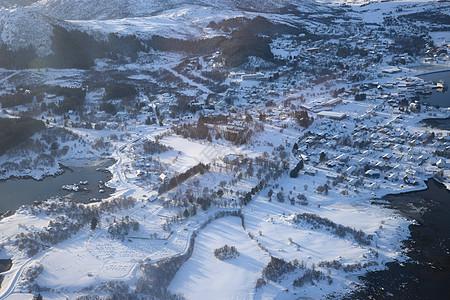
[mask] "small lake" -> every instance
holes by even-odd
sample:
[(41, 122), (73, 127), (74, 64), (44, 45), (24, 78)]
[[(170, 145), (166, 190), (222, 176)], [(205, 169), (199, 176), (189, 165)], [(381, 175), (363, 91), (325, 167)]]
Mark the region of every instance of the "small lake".
[[(42, 201), (54, 196), (58, 196), (65, 197), (73, 201), (87, 203), (92, 198), (102, 199), (107, 197), (115, 190), (107, 187), (103, 188), (104, 192), (100, 194), (98, 185), (100, 181), (105, 182), (110, 181), (111, 175), (105, 168), (114, 164), (114, 160), (103, 160), (101, 161), (89, 161), (83, 162), (83, 167), (78, 162), (77, 166), (69, 166), (64, 169), (64, 173), (55, 177), (51, 176), (47, 177), (42, 180), (12, 178), (5, 181), (0, 181), (0, 214), (9, 210), (13, 211), (17, 209), (22, 205), (31, 204), (36, 201)], [(78, 183), (81, 181), (88, 181), (88, 185), (80, 185), (81, 188), (86, 187), (88, 191), (82, 191), (74, 192), (61, 189), (63, 185), (69, 185)]]
[[(442, 107), (450, 107), (450, 92), (448, 89), (441, 92), (436, 89), (432, 89), (432, 94), (428, 96), (423, 98), (424, 99), (420, 100), (427, 104)], [(435, 82), (441, 80), (442, 80), (448, 85), (450, 85), (450, 71), (441, 71), (443, 72), (438, 72), (417, 76), (427, 81), (431, 81)]]

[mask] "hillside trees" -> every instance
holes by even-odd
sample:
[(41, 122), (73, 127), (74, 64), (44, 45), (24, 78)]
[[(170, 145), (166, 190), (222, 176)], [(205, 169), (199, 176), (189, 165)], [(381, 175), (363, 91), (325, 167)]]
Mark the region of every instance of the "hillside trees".
[(270, 41), (269, 39), (260, 37), (255, 35), (248, 31), (236, 31), (232, 33), (231, 38), (221, 43), (221, 48), (222, 56), (224, 59), (227, 66), (234, 67), (239, 66), (247, 62), (248, 57), (253, 56), (261, 58), (268, 61), (273, 61), (273, 54), (270, 49), (269, 45)]
[(2, 129), (0, 132), (0, 155), (2, 155), (9, 149), (18, 145), (23, 142), (35, 133), (45, 128), (45, 124), (41, 121), (30, 118), (0, 118), (0, 128)]

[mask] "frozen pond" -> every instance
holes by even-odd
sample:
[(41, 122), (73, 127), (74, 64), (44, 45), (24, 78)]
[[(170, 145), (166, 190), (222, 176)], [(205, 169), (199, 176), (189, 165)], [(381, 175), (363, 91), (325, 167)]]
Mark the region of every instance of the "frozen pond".
[[(98, 185), (100, 181), (107, 182), (111, 177), (110, 173), (104, 170), (115, 162), (111, 160), (103, 160), (101, 161), (86, 161), (84, 166), (68, 166), (65, 170), (63, 174), (53, 177), (47, 177), (42, 180), (12, 178), (5, 181), (0, 181), (0, 214), (10, 210), (15, 210), (22, 205), (31, 204), (35, 201), (41, 201), (56, 196), (68, 197), (74, 201), (81, 202), (87, 202), (92, 198), (105, 198), (114, 190), (109, 188), (103, 188), (104, 192), (100, 194)], [(62, 189), (62, 185), (69, 185), (81, 182), (79, 181), (88, 181), (88, 185), (80, 185), (80, 187), (89, 189), (86, 191), (72, 192)]]

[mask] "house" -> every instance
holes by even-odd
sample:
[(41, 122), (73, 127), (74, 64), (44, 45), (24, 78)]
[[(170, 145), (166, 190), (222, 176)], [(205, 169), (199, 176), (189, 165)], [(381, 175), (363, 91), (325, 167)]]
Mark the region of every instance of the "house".
[(352, 165), (353, 166), (348, 167), (345, 172), (349, 174), (354, 174), (354, 171), (355, 173), (357, 169), (356, 167)]
[(332, 107), (337, 105), (341, 103), (342, 103), (343, 100), (339, 98), (335, 98), (337, 99), (333, 99), (329, 101), (324, 104), (325, 107)]
[(229, 77), (232, 79), (241, 79), (244, 74), (245, 76), (245, 73), (237, 72), (239, 73), (234, 72), (230, 72)]
[(364, 175), (365, 176), (367, 177), (377, 179), (375, 178), (380, 178), (380, 172), (375, 170), (370, 169), (366, 171)]
[(390, 67), (392, 68), (387, 68), (381, 71), (384, 73), (391, 74), (398, 73), (402, 71), (402, 69), (397, 67)]
[(304, 169), (303, 174), (311, 176), (315, 176), (317, 173), (317, 171), (309, 170), (305, 170)]
[(385, 153), (382, 157), (382, 159), (386, 160), (390, 160), (392, 158), (392, 154), (390, 153)]
[(347, 162), (349, 159), (348, 155), (344, 153), (341, 154), (335, 158), (336, 161), (345, 162)]
[(348, 116), (344, 113), (329, 111), (322, 111), (317, 114), (317, 116), (320, 118), (327, 118), (335, 120), (342, 120)]
[(398, 175), (394, 173), (391, 173), (386, 179), (393, 182), (398, 180)]
[(374, 182), (374, 183), (369, 184), (367, 187), (368, 189), (372, 190), (376, 190), (380, 188), (380, 185)]
[(160, 181), (164, 182), (166, 177), (167, 177), (165, 174), (161, 173), (159, 177), (158, 176), (159, 180), (162, 180)]
[(326, 176), (326, 178), (334, 180), (338, 179), (339, 175), (335, 173), (327, 173)]
[(247, 74), (241, 75), (241, 79), (242, 81), (255, 80), (263, 80), (268, 79), (264, 77), (264, 74), (260, 73), (256, 73), (254, 74)]
[(446, 163), (444, 159), (440, 159), (436, 164), (437, 167), (440, 168), (444, 168), (446, 165)]
[(353, 178), (351, 178), (348, 182), (350, 185), (355, 186), (357, 185), (358, 181), (357, 179)]
[(374, 166), (374, 168), (380, 169), (384, 169), (386, 166), (386, 164), (384, 162), (381, 161), (377, 162)]

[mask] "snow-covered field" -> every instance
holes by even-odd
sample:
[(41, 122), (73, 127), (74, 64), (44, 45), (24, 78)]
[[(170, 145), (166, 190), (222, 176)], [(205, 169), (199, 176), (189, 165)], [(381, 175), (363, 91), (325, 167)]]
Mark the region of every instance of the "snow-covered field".
[[(189, 299), (202, 299), (209, 298), (212, 294), (217, 299), (249, 299), (255, 296), (254, 287), (261, 271), (269, 261), (269, 255), (261, 250), (254, 241), (250, 239), (242, 227), (240, 218), (236, 217), (226, 217), (218, 220), (209, 225), (200, 233), (196, 239), (194, 252), (188, 262), (182, 266), (175, 277), (170, 284), (169, 289), (176, 293), (182, 294)], [(238, 257), (223, 261), (218, 259), (214, 255), (214, 250), (223, 247), (224, 245), (235, 246), (239, 253)]]

